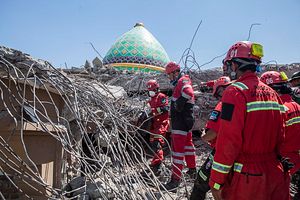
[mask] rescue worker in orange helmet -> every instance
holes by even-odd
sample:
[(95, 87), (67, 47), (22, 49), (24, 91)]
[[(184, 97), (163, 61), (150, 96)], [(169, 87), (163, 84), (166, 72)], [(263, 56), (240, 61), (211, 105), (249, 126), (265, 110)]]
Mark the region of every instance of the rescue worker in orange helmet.
[(165, 66), (165, 71), (169, 78), (171, 83), (174, 87), (172, 97), (170, 114), (171, 120), (171, 127), (172, 149), (172, 176), (170, 181), (161, 188), (171, 191), (176, 191), (179, 185), (185, 160), (188, 168), (189, 168), (187, 174), (191, 176), (195, 176), (196, 172), (196, 165), (195, 148), (192, 139), (192, 129), (194, 122), (193, 109), (195, 100), (194, 93), (191, 80), (189, 76), (180, 73), (180, 66), (174, 62), (170, 62)]
[[(279, 93), (280, 97), (283, 102), (286, 109), (286, 131), (284, 143), (281, 149), (281, 155), (284, 157), (281, 159), (289, 158), (291, 162), (295, 165), (291, 170), (292, 179), (296, 179), (296, 173), (300, 168), (300, 153), (299, 155), (300, 149), (300, 105), (293, 101), (291, 96), (292, 94), (292, 90), (288, 83), (288, 78), (284, 72), (269, 71), (262, 74), (260, 80), (272, 88)], [(295, 199), (300, 199), (299, 193), (300, 187), (300, 179), (297, 182), (298, 185), (294, 185), (298, 188), (294, 191), (297, 193), (292, 194), (298, 198)], [(291, 166), (286, 165), (286, 167), (290, 167)]]
[(228, 86), (224, 92), (221, 100), (222, 102), (221, 119), (216, 146), (216, 151), (213, 162), (209, 184), (213, 195), (215, 199), (246, 200), (261, 199), (268, 200), (284, 200), (289, 199), (289, 176), (283, 172), (280, 161), (276, 158), (279, 153), (279, 148), (283, 141), (285, 132), (284, 109), (281, 99), (274, 90), (260, 81), (256, 74), (256, 72), (263, 56), (263, 50), (260, 44), (247, 41), (241, 41), (233, 45), (228, 51), (223, 63), (224, 74), (228, 74), (235, 82)]
[(146, 85), (148, 90), (149, 95), (151, 98), (148, 102), (151, 108), (151, 116), (153, 116), (150, 132), (154, 134), (150, 134), (150, 143), (153, 153), (154, 151), (154, 156), (151, 162), (150, 166), (154, 174), (159, 175), (161, 171), (161, 169), (162, 161), (164, 157), (162, 147), (164, 144), (164, 139), (169, 128), (169, 116), (168, 112), (169, 110), (168, 101), (168, 97), (164, 94), (159, 91), (159, 85), (157, 81), (155, 80), (149, 80)]
[[(215, 151), (215, 149), (214, 149), (220, 124), (220, 118), (222, 103), (220, 100), (214, 109), (211, 113), (209, 119), (206, 124), (204, 134), (201, 139), (209, 143), (213, 149), (206, 160), (197, 173), (196, 179), (194, 183), (194, 186), (191, 193), (190, 200), (204, 200), (206, 196), (206, 194), (210, 189), (208, 183), (210, 175), (211, 168)], [(227, 86), (231, 84), (230, 78), (227, 76), (223, 76), (215, 81), (214, 80), (213, 91), (212, 95), (218, 99), (222, 97), (223, 92)]]

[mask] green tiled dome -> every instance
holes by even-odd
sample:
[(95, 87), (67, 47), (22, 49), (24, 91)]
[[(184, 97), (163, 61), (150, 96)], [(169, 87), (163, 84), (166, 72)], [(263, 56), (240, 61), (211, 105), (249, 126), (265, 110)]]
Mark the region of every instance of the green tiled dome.
[(168, 56), (166, 52), (162, 46), (148, 30), (144, 27), (142, 23), (137, 23), (134, 28), (127, 32), (122, 35), (109, 50), (103, 60), (103, 65), (111, 65), (118, 69), (138, 70), (145, 71), (162, 71), (165, 69), (163, 67), (170, 61)]

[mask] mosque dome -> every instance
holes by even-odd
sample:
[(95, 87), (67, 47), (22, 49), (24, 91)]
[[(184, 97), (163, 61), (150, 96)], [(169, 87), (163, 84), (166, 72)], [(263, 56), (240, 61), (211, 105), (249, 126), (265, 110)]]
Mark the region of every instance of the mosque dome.
[(107, 53), (103, 60), (103, 65), (108, 65), (112, 66), (117, 69), (124, 70), (130, 70), (148, 72), (159, 72), (164, 71), (164, 67), (170, 60), (166, 52), (162, 46), (150, 32), (146, 29), (142, 23), (137, 23), (131, 30), (123, 34), (112, 46)]

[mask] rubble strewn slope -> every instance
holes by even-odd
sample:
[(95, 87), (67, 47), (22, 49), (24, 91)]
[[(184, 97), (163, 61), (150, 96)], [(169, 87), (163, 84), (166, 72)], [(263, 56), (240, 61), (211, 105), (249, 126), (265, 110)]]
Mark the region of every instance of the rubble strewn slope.
[[(49, 62), (33, 58), (29, 55), (16, 50), (0, 46), (0, 92), (1, 96), (0, 111), (0, 190), (6, 199), (29, 198), (42, 199), (47, 198), (56, 199), (77, 197), (91, 199), (186, 199), (192, 186), (192, 180), (185, 176), (177, 194), (164, 193), (158, 189), (161, 182), (167, 181), (170, 174), (171, 163), (170, 156), (166, 156), (164, 173), (158, 178), (149, 172), (149, 155), (151, 151), (145, 137), (142, 133), (151, 134), (146, 131), (141, 131), (138, 117), (143, 110), (147, 110), (146, 104), (147, 98), (145, 84), (149, 79), (158, 79), (161, 86), (161, 90), (170, 95), (172, 90), (165, 75), (154, 73), (142, 73), (126, 71), (119, 71), (109, 67), (103, 67), (100, 59), (95, 59), (92, 63), (86, 62), (85, 68), (63, 69), (54, 68)], [(209, 88), (203, 88), (203, 82), (216, 79), (223, 74), (220, 69), (190, 72), (197, 94), (195, 114), (196, 122), (194, 129), (198, 130), (203, 127), (207, 118), (217, 101), (212, 96)], [(195, 136), (197, 151), (197, 166), (201, 165), (210, 150), (209, 146)], [(281, 67), (289, 74), (299, 69), (299, 63)], [(274, 65), (264, 65), (264, 70), (273, 69)], [(169, 152), (169, 142), (164, 149)]]

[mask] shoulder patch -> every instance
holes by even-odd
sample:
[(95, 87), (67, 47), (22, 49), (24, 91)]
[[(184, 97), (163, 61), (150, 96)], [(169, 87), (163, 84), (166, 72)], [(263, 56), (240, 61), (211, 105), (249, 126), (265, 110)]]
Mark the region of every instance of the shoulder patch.
[(219, 117), (221, 112), (216, 110), (213, 110), (210, 115), (209, 120), (216, 121), (217, 121)]
[(233, 120), (232, 119), (232, 117), (234, 109), (234, 105), (229, 103), (224, 103), (223, 101), (222, 105), (221, 118), (221, 119), (229, 121)]

